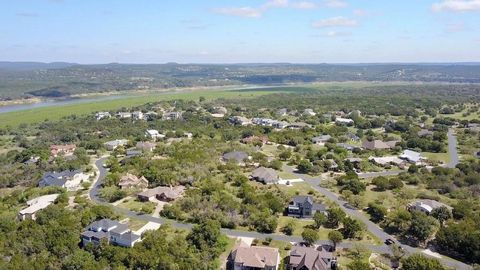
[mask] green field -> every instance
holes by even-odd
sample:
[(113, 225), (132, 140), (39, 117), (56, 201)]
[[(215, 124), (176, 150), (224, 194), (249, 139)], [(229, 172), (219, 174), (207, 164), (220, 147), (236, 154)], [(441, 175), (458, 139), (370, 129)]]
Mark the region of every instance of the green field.
[(156, 94), (136, 96), (127, 96), (113, 100), (105, 100), (96, 102), (71, 104), (71, 105), (45, 107), (13, 112), (4, 113), (0, 114), (0, 127), (12, 126), (17, 126), (21, 124), (29, 124), (41, 122), (47, 120), (57, 120), (70, 115), (84, 115), (99, 111), (105, 111), (118, 109), (124, 107), (128, 108), (142, 105), (151, 102), (156, 102), (164, 100), (184, 99), (185, 100), (198, 100), (201, 96), (207, 99), (228, 98), (248, 98), (273, 93), (270, 91), (262, 91), (262, 90), (246, 92), (240, 92), (224, 90), (200, 90), (193, 92), (188, 92), (168, 94)]

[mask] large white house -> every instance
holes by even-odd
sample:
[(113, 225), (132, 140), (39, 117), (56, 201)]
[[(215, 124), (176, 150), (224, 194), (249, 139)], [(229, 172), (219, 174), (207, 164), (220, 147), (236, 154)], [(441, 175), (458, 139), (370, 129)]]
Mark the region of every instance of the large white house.
[(70, 191), (73, 191), (79, 189), (82, 182), (89, 181), (89, 174), (84, 174), (81, 170), (72, 171), (68, 171), (56, 172), (47, 172), (39, 182), (38, 186), (41, 187), (55, 186), (65, 188)]
[(28, 201), (27, 202), (28, 207), (23, 209), (19, 212), (17, 216), (19, 220), (31, 219), (35, 220), (36, 218), (36, 214), (38, 211), (43, 209), (47, 207), (55, 201), (59, 195), (60, 194), (48, 194), (50, 195), (46, 195), (38, 197)]
[(160, 133), (159, 132), (158, 130), (150, 129), (151, 130), (146, 130), (145, 135), (148, 138), (152, 139), (154, 141), (158, 141), (156, 140), (161, 139), (165, 138), (165, 135)]

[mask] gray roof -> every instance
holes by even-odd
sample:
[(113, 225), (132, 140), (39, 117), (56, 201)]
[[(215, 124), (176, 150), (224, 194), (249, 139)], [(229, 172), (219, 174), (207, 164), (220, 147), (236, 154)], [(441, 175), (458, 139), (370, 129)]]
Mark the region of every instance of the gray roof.
[(240, 163), (242, 162), (246, 159), (248, 158), (248, 154), (244, 153), (246, 152), (238, 151), (232, 151), (234, 152), (230, 152), (223, 154), (223, 159), (227, 161), (232, 160), (238, 162), (236, 163)]
[(312, 138), (312, 142), (316, 143), (321, 142), (325, 142), (331, 139), (331, 135), (319, 135), (321, 136), (317, 136)]
[(313, 204), (313, 200), (312, 196), (311, 196), (298, 195), (293, 197), (292, 202), (296, 203), (295, 204), (299, 203), (303, 203), (308, 202), (311, 204)]
[(266, 184), (276, 183), (277, 182), (279, 178), (277, 173), (274, 169), (270, 168), (260, 167), (253, 171), (251, 177)]
[(83, 172), (80, 170), (70, 171), (66, 170), (68, 171), (56, 172), (51, 172), (45, 173), (43, 177), (40, 181), (39, 183), (39, 187), (54, 186), (60, 186), (60, 187), (64, 186), (67, 181), (71, 179), (77, 174)]
[(94, 222), (89, 225), (81, 235), (84, 238), (96, 239), (100, 240), (105, 239), (111, 240), (109, 239), (111, 234), (115, 234), (115, 240), (114, 244), (124, 245), (124, 243), (130, 243), (130, 245), (142, 237), (131, 232), (126, 224), (122, 224), (117, 221), (108, 219), (103, 219)]

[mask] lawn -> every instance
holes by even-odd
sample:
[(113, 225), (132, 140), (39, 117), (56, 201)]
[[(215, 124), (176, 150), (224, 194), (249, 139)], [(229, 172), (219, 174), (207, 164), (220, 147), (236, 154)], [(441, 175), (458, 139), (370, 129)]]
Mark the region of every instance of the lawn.
[(450, 156), (448, 152), (444, 153), (436, 153), (426, 152), (422, 152), (422, 155), (428, 159), (431, 160), (441, 162), (446, 164), (447, 163), (450, 161)]
[(197, 100), (201, 97), (204, 97), (208, 100), (220, 98), (248, 98), (273, 93), (266, 91), (261, 91), (239, 92), (227, 90), (199, 90), (194, 92), (173, 93), (165, 94), (132, 95), (123, 97), (118, 99), (86, 103), (80, 103), (61, 106), (54, 106), (4, 113), (0, 114), (0, 127), (11, 126), (17, 126), (21, 124), (29, 124), (41, 122), (45, 120), (57, 120), (70, 115), (84, 115), (99, 111), (112, 110), (118, 109), (124, 107), (133, 107), (142, 105), (151, 102), (157, 102), (163, 100), (172, 100), (176, 99), (191, 100)]

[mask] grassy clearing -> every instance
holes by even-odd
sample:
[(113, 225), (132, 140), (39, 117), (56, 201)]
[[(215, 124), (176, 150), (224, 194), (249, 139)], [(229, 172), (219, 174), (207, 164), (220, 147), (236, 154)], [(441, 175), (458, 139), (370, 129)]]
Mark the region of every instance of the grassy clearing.
[(241, 92), (222, 90), (199, 90), (194, 92), (190, 92), (166, 94), (156, 94), (136, 96), (126, 96), (118, 99), (101, 101), (88, 103), (80, 103), (61, 106), (53, 106), (20, 111), (0, 114), (0, 127), (11, 126), (17, 126), (21, 124), (29, 124), (41, 122), (47, 120), (57, 120), (70, 115), (84, 115), (99, 111), (112, 110), (118, 109), (124, 107), (133, 107), (142, 105), (151, 102), (156, 102), (164, 100), (172, 100), (176, 99), (191, 100), (197, 100), (201, 97), (204, 97), (208, 100), (223, 98), (252, 98), (261, 95), (270, 94), (273, 92), (261, 91)]
[(428, 159), (431, 160), (440, 162), (447, 163), (450, 161), (450, 155), (448, 152), (444, 153), (436, 153), (426, 152), (422, 152), (422, 155)]

